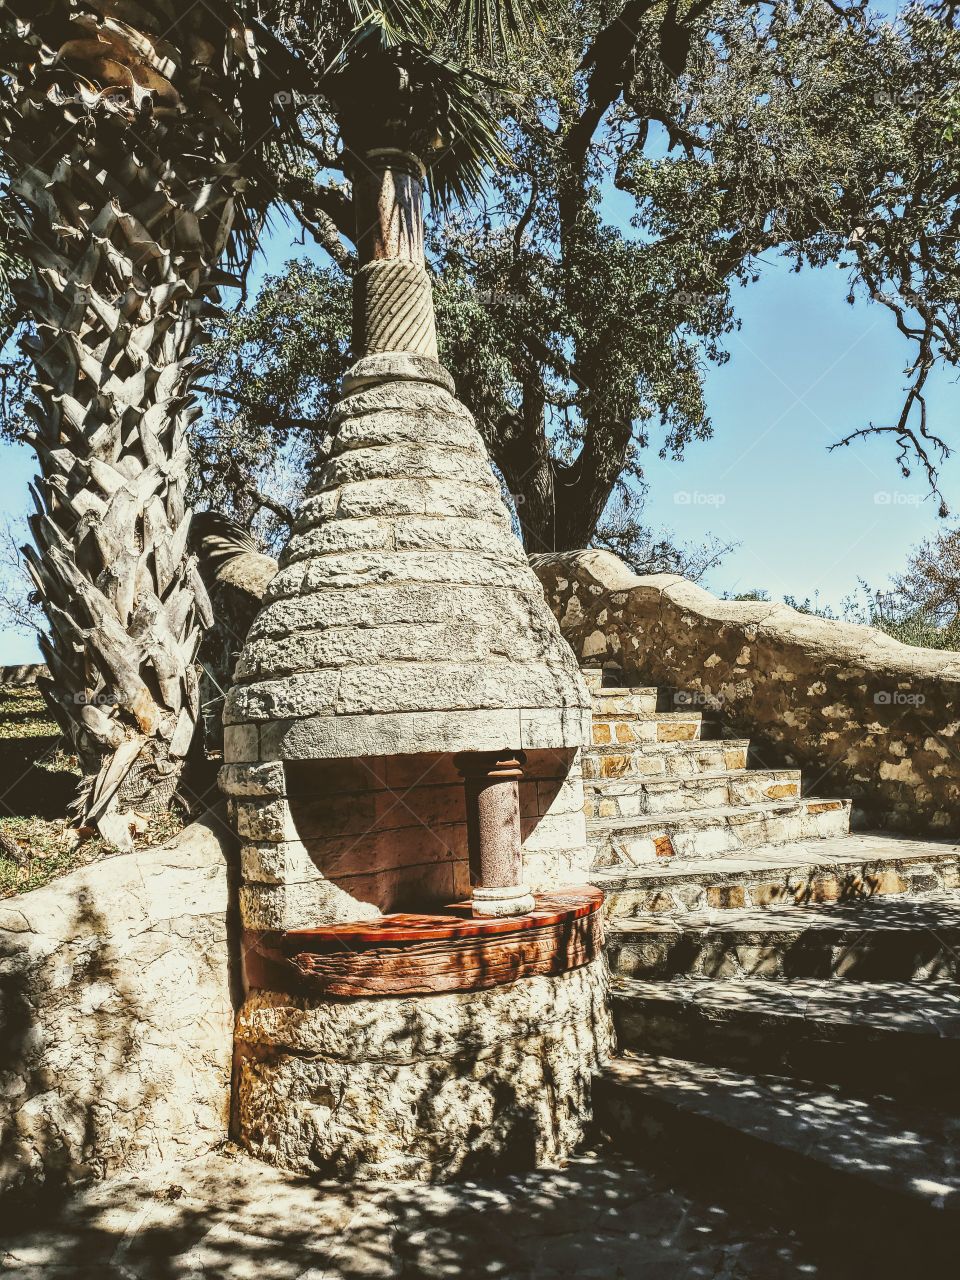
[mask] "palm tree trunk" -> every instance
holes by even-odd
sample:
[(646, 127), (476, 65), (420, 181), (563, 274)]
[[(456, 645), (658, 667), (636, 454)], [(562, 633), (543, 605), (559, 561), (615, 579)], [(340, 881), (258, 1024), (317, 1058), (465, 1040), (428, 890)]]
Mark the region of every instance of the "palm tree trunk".
[(29, 347), (36, 369), (33, 443), (39, 462), (29, 564), (50, 630), (39, 640), (51, 674), (44, 691), (83, 769), (77, 816), (122, 846), (129, 844), (130, 811), (148, 814), (168, 807), (200, 713), (195, 659), (203, 628), (212, 622), (208, 597), (187, 544), (190, 517), (184, 494), (188, 468), (187, 427), (199, 411), (191, 393), (193, 351), (212, 295), (216, 264), (228, 242), (234, 213), (235, 167), (211, 162), (210, 145), (190, 147), (168, 122), (183, 119), (172, 52), (165, 42), (107, 17), (66, 22), (67, 5), (60, 16), (63, 44), (50, 47), (48, 28), (28, 32), (8, 108), (14, 125), (6, 145), (29, 273), (19, 286), (19, 301), (35, 323)]
[(432, 290), (424, 259), (423, 192), (424, 167), (416, 156), (397, 149), (385, 147), (367, 150), (352, 163), (353, 194), (357, 229), (358, 267), (354, 274), (354, 355), (358, 357), (379, 352), (398, 351), (438, 358)]

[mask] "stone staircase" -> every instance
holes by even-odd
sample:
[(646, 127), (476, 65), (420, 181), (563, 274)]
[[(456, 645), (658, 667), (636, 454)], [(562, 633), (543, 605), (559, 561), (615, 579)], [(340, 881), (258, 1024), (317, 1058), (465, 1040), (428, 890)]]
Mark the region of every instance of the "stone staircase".
[(613, 1141), (693, 1190), (736, 1199), (841, 1246), (850, 1254), (845, 1275), (881, 1275), (908, 1265), (955, 1263), (960, 1229), (960, 845), (877, 834), (850, 834), (848, 801), (803, 795), (799, 770), (748, 767), (748, 742), (721, 738), (718, 728), (674, 694), (672, 711), (657, 689), (601, 688), (599, 672), (587, 672), (594, 700), (594, 744), (583, 759), (589, 837), (596, 857), (591, 881), (606, 892), (606, 933), (620, 1055), (596, 1081), (599, 1126)]

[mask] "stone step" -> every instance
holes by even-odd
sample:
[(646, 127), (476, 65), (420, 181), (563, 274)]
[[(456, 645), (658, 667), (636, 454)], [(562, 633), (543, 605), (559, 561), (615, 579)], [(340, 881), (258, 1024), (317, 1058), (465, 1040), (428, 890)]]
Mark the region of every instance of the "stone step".
[(770, 800), (796, 799), (800, 797), (801, 776), (799, 770), (792, 769), (722, 770), (688, 778), (654, 779), (608, 779), (585, 783), (586, 817), (630, 817), (646, 814), (685, 812), (696, 809), (757, 804)]
[(803, 1235), (852, 1244), (865, 1269), (841, 1270), (844, 1276), (952, 1274), (960, 1235), (960, 1181), (957, 1158), (960, 1121), (851, 1095), (827, 1086), (804, 1086), (794, 1079), (746, 1073), (665, 1057), (618, 1058), (595, 1082), (594, 1100), (601, 1131), (645, 1166), (663, 1170), (689, 1188), (769, 1213)]
[[(645, 717), (655, 713), (658, 707), (659, 691), (656, 687), (642, 687), (638, 688), (604, 688), (592, 691), (593, 713), (601, 718), (608, 716), (621, 716), (628, 718), (640, 716)], [(683, 710), (681, 706), (672, 709)]]
[(643, 743), (657, 743), (699, 740), (713, 730), (713, 725), (706, 725), (700, 712), (652, 712), (642, 716), (638, 714), (629, 716), (605, 715), (601, 717), (595, 711), (593, 715), (592, 741), (595, 746), (619, 745), (628, 746)]
[(582, 755), (584, 780), (621, 779), (651, 779), (673, 777), (691, 777), (704, 773), (743, 770), (747, 765), (749, 741), (741, 739), (709, 739), (629, 745), (614, 744), (595, 746), (585, 749)]
[(692, 864), (677, 860), (644, 869), (628, 870), (614, 869), (592, 873), (590, 881), (605, 892), (608, 919), (627, 918), (649, 913), (665, 913), (818, 903), (900, 895), (917, 895), (960, 888), (960, 845), (947, 842), (911, 840), (892, 835), (854, 834), (837, 838), (758, 848), (743, 854), (701, 859)]
[(914, 983), (837, 982), (814, 980), (771, 982), (762, 979), (712, 980), (697, 978), (660, 982), (620, 978), (612, 987), (610, 999), (620, 1048), (835, 1084), (864, 1093), (889, 1095), (955, 1113), (960, 1111), (960, 989), (941, 982), (920, 988)]
[(613, 922), (606, 930), (606, 948), (611, 969), (617, 976), (651, 979), (677, 977), (791, 979), (809, 978), (879, 982), (960, 981), (960, 891), (953, 890), (921, 899), (875, 899), (859, 903), (690, 913), (680, 917), (655, 916)]
[(797, 800), (701, 809), (683, 814), (658, 814), (627, 818), (594, 818), (587, 822), (588, 841), (595, 849), (594, 867), (601, 868), (638, 866), (673, 857), (688, 859), (705, 858), (766, 845), (786, 844), (796, 840), (841, 836), (849, 830), (850, 801), (804, 798)]

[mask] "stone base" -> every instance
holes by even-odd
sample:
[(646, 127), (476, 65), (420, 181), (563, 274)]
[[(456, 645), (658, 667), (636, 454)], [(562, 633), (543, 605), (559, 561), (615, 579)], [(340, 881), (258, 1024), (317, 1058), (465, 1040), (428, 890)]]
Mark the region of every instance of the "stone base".
[(591, 1080), (613, 1049), (613, 1032), (606, 1001), (607, 971), (604, 958), (556, 976), (535, 977), (485, 990), (447, 995), (327, 1001), (260, 991), (250, 994), (237, 1020), (235, 1120), (240, 1140), (260, 1159), (300, 1173), (354, 1178), (439, 1180), (538, 1167), (565, 1159), (576, 1149), (591, 1118)]

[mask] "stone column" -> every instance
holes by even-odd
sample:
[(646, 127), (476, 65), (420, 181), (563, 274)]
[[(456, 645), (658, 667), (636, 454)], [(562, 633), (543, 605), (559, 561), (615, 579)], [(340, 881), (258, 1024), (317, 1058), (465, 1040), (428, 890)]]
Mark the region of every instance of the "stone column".
[(475, 915), (496, 917), (526, 914), (534, 908), (534, 900), (527, 887), (521, 883), (522, 873), (519, 784), (526, 758), (524, 752), (468, 752), (457, 755), (455, 762), (465, 781), (469, 857), (473, 884), (472, 902)]

